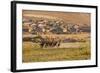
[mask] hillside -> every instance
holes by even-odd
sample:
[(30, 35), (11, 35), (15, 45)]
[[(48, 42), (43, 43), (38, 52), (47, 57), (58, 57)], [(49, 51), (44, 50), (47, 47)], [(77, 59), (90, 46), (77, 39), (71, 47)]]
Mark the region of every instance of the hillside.
[(51, 33), (60, 34), (73, 33), (86, 32), (90, 32), (90, 14), (86, 13), (82, 13), (70, 12), (58, 12), (42, 11), (32, 11), (30, 10), (26, 11), (28, 10), (23, 10), (23, 31), (25, 31), (29, 32), (33, 34), (42, 33), (46, 33), (44, 32)]
[(48, 11), (42, 11), (28, 10), (23, 10), (23, 16), (32, 17), (35, 15), (36, 17), (36, 15), (40, 16), (44, 16), (42, 17), (46, 16), (51, 17), (49, 16), (54, 17), (56, 17), (61, 19), (69, 23), (82, 24), (86, 24), (90, 25), (90, 21), (91, 23), (90, 18), (91, 18), (89, 13), (85, 13), (73, 12), (62, 12)]

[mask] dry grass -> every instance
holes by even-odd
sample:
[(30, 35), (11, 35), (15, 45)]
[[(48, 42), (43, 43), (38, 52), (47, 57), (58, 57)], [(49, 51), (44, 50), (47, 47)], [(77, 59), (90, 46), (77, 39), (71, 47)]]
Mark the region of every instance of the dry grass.
[(41, 35), (42, 37), (49, 36), (61, 38), (62, 40), (67, 38), (80, 40), (83, 39), (81, 40), (86, 40), (87, 42), (87, 38), (90, 38), (90, 34), (88, 33), (80, 33), (76, 34), (58, 34), (60, 35), (56, 34), (51, 34)]
[[(90, 50), (90, 43), (89, 42), (75, 43), (65, 43), (66, 46), (70, 46), (66, 48), (60, 48), (62, 47), (58, 48), (49, 48), (51, 47), (47, 48), (40, 48), (40, 47), (37, 43), (27, 42), (23, 42), (23, 58), (22, 56), (23, 62), (42, 62), (51, 61), (55, 61), (70, 60), (85, 60), (90, 59), (90, 53), (91, 55)], [(73, 46), (77, 46), (78, 44), (78, 47), (71, 47), (71, 44)]]

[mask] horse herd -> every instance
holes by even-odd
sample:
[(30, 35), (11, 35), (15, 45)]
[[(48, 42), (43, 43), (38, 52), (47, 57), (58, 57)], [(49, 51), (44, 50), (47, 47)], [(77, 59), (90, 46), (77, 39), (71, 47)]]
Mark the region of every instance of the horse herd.
[(52, 39), (48, 38), (41, 38), (40, 45), (42, 48), (45, 47), (59, 47), (61, 44), (61, 40), (60, 39), (50, 38)]
[(39, 46), (42, 48), (55, 47), (59, 47), (61, 44), (61, 39), (58, 37), (49, 37), (51, 36), (47, 37), (49, 36), (44, 37), (42, 36), (38, 36), (38, 37), (33, 39), (36, 39), (34, 40), (39, 39), (37, 43), (39, 43)]

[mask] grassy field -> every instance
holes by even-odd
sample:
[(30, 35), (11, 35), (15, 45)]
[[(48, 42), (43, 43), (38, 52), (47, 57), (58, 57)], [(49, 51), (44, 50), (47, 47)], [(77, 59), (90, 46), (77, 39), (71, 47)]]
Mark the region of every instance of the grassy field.
[(72, 60), (86, 60), (91, 58), (90, 55), (91, 57), (90, 48), (90, 42), (89, 41), (87, 42), (78, 42), (74, 43), (76, 42), (72, 43), (61, 43), (61, 46), (65, 46), (66, 47), (52, 48), (51, 47), (45, 48), (40, 48), (39, 44), (30, 42), (23, 42), (23, 49), (22, 53), (23, 51), (22, 59), (24, 63), (33, 62), (42, 62), (53, 61), (57, 61)]

